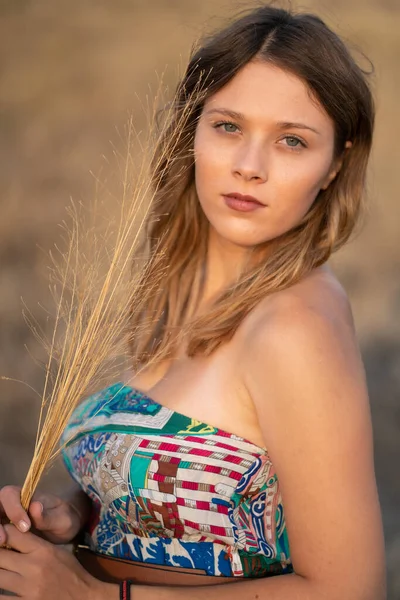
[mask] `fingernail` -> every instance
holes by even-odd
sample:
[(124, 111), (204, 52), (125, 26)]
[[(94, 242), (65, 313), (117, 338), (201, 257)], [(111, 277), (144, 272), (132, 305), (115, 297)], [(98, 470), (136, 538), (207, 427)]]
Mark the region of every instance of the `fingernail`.
[(18, 528), (23, 532), (24, 532), (28, 531), (29, 527), (29, 524), (26, 522), (22, 520), (18, 523)]
[(40, 513), (43, 514), (44, 508), (43, 504), (40, 502), (39, 503), (40, 509)]

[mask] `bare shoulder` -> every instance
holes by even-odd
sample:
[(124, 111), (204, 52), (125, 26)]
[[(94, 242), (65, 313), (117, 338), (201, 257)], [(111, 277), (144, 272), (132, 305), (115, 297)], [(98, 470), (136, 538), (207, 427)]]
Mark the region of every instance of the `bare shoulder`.
[(368, 431), (369, 403), (365, 374), (348, 297), (339, 282), (329, 270), (323, 269), (315, 272), (299, 284), (262, 302), (250, 316), (243, 332), (243, 376), (245, 385), (258, 413), (262, 414), (268, 411), (268, 422), (274, 430), (265, 432), (267, 442), (282, 424), (281, 415), (300, 411), (299, 419), (308, 411), (319, 411), (327, 408), (329, 401), (339, 407), (339, 401), (347, 407), (351, 403), (363, 414), (365, 427)]
[[(318, 363), (323, 362), (324, 358), (333, 358), (338, 351), (342, 357), (352, 358), (353, 367), (362, 370), (362, 366), (350, 303), (345, 291), (332, 272), (327, 269), (316, 271), (304, 280), (290, 288), (265, 299), (251, 314), (244, 326), (241, 339), (243, 347), (251, 365), (256, 369), (259, 364), (258, 357), (263, 356), (263, 371), (269, 358), (274, 361), (283, 358), (285, 363), (304, 353), (315, 353)], [(246, 372), (251, 376), (252, 368)]]
[(321, 270), (313, 273), (304, 281), (260, 304), (250, 317), (243, 333), (243, 380), (265, 429), (263, 433), (272, 453), (274, 450), (273, 440), (278, 436), (281, 427), (286, 428), (292, 415), (297, 415), (297, 424), (305, 419), (304, 428), (310, 424), (309, 414), (328, 412), (335, 407), (337, 418), (340, 414), (340, 407), (350, 418), (352, 404), (354, 424), (357, 419), (363, 420), (364, 438), (371, 443), (371, 433), (368, 395), (365, 374), (349, 301), (341, 285), (329, 270)]
[(277, 475), (282, 496), (291, 554), (295, 572), (313, 581), (323, 597), (370, 600), (384, 598), (384, 549), (381, 517), (374, 470), (372, 425), (364, 371), (354, 329), (352, 314), (346, 294), (330, 272), (322, 269), (290, 289), (260, 304), (249, 317), (243, 331), (243, 377), (257, 414), (259, 425)]
[(292, 287), (272, 295), (260, 303), (250, 316), (245, 325), (244, 340), (252, 346), (251, 340), (260, 343), (268, 331), (269, 336), (275, 333), (279, 335), (299, 327), (312, 333), (314, 327), (325, 322), (326, 326), (344, 327), (354, 334), (354, 323), (351, 307), (347, 294), (333, 273), (328, 269), (315, 271), (302, 281)]

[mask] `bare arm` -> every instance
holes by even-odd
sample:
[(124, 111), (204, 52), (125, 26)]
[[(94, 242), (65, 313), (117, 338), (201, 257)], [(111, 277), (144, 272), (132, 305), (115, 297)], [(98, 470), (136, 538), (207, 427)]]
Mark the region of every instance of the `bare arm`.
[(380, 600), (385, 598), (386, 590), (383, 529), (374, 468), (372, 424), (364, 371), (348, 304), (339, 299), (326, 309), (320, 303), (312, 309), (304, 299), (295, 297), (286, 306), (278, 308), (272, 319), (261, 320), (253, 333), (247, 368), (247, 386), (255, 405), (272, 462), (275, 467), (281, 489), (291, 555), (295, 572), (309, 583), (311, 590), (319, 588), (321, 597), (360, 600)]

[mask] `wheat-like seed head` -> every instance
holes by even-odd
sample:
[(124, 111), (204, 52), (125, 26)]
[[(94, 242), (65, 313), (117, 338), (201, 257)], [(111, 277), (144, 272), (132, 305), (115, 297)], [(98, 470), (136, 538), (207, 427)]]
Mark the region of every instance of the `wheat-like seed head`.
[[(155, 159), (155, 140), (162, 138), (173, 115), (174, 105), (172, 101), (160, 128), (156, 118), (156, 109), (161, 93), (162, 83), (161, 79), (150, 117), (149, 134), (144, 144), (131, 119), (128, 125), (128, 156), (125, 160), (122, 186), (123, 190), (118, 217), (101, 228), (88, 224), (83, 218), (84, 208), (72, 201), (68, 211), (71, 225), (64, 222), (61, 227), (68, 249), (51, 254), (50, 285), (56, 304), (53, 332), (48, 342), (31, 312), (26, 309), (24, 314), (35, 336), (47, 345), (48, 353), (37, 434), (33, 457), (21, 494), (22, 505), (27, 509), (41, 477), (60, 451), (60, 438), (73, 411), (90, 387), (104, 379), (104, 366), (118, 355), (125, 355), (129, 311), (141, 311), (157, 286), (162, 285), (162, 280), (153, 280), (139, 303), (135, 295), (141, 280), (139, 276), (143, 269), (137, 251), (144, 234), (144, 226), (157, 191), (152, 188), (148, 169)], [(189, 98), (188, 107), (183, 110), (175, 134), (166, 143), (161, 156), (157, 160), (156, 167), (173, 161), (177, 145), (185, 134), (185, 124), (190, 112), (190, 103), (195, 98)], [(129, 151), (133, 141), (137, 141), (142, 156), (138, 168)], [(196, 96), (204, 93), (204, 84), (200, 75)], [(162, 260), (162, 252), (155, 253), (154, 261)], [(139, 327), (131, 335), (141, 335), (145, 332)], [(94, 208), (95, 214), (98, 209), (97, 203)]]

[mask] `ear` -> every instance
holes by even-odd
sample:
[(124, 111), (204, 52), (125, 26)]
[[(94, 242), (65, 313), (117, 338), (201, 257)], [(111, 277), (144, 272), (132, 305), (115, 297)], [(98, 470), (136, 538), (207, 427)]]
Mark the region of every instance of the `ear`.
[(330, 171), (324, 181), (320, 189), (326, 190), (335, 177), (336, 177), (342, 166), (344, 158), (346, 153), (352, 146), (352, 141), (346, 141), (344, 150), (340, 156), (334, 162)]

